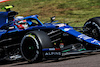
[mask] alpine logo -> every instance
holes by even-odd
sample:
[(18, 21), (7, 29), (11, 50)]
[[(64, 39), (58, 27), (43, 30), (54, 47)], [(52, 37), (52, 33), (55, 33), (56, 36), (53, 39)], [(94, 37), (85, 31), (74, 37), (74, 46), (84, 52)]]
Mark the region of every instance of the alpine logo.
[(61, 55), (61, 52), (46, 52), (45, 55)]

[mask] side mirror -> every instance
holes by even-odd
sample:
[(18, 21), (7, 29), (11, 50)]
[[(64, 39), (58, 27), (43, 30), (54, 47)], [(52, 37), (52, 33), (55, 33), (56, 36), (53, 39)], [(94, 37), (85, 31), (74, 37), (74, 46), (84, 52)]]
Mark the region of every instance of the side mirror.
[(54, 16), (52, 17), (51, 18), (51, 23), (55, 21), (55, 16)]

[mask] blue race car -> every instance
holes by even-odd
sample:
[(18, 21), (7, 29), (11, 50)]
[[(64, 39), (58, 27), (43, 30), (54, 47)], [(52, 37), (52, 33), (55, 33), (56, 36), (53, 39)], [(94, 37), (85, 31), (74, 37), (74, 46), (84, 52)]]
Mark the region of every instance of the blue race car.
[(11, 11), (10, 8), (14, 7), (12, 6), (8, 6), (10, 5), (6, 6), (2, 9), (6, 9), (6, 12), (0, 12), (0, 61), (5, 60), (14, 61), (12, 60), (24, 59), (28, 61), (29, 62), (36, 62), (42, 60), (43, 58), (50, 59), (57, 59), (61, 57), (68, 56), (66, 55), (79, 54), (88, 52), (99, 51), (100, 47), (100, 40), (99, 42), (100, 34), (99, 36), (100, 30), (100, 21), (99, 17), (96, 17), (89, 20), (85, 23), (83, 27), (80, 28), (82, 28), (81, 32), (80, 30), (78, 31), (74, 30), (77, 29), (77, 30), (81, 27), (72, 27), (70, 26), (66, 23), (54, 23), (58, 21), (54, 21), (55, 17), (51, 17), (51, 22), (49, 23), (44, 23), (44, 24), (38, 19), (38, 15), (34, 15), (25, 17), (19, 16), (15, 18), (15, 14), (16, 16), (18, 13), (14, 11)]

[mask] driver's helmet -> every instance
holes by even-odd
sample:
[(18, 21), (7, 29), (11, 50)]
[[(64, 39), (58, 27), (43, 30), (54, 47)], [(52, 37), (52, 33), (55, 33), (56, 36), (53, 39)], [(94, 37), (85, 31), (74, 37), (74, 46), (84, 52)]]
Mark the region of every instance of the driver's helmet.
[(28, 25), (26, 20), (20, 20), (22, 21), (18, 21), (18, 23), (17, 27), (21, 29), (27, 29), (28, 27)]
[[(20, 29), (27, 29), (28, 27), (27, 21), (26, 20), (22, 20), (20, 21), (19, 21), (16, 23), (14, 24)], [(15, 21), (18, 20), (25, 18), (23, 16), (19, 16), (15, 18)]]

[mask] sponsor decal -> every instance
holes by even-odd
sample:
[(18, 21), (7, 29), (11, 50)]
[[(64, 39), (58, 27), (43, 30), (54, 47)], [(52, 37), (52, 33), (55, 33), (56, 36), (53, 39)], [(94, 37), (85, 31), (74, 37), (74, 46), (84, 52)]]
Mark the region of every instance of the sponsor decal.
[(66, 28), (63, 30), (68, 31), (72, 29), (73, 28)]
[(83, 38), (84, 40), (91, 39), (91, 37), (89, 37), (83, 34), (77, 36), (80, 38)]
[(49, 56), (54, 55), (61, 55), (61, 52), (46, 52), (45, 55), (51, 55)]
[(61, 50), (60, 48), (44, 48), (46, 49), (42, 49), (42, 51), (50, 51)]
[(98, 40), (94, 40), (90, 42), (93, 43), (98, 43), (96, 44), (100, 45), (100, 42)]
[(56, 26), (62, 27), (67, 25), (65, 24), (58, 24)]
[(100, 46), (100, 42), (98, 40), (94, 40), (90, 42), (93, 43), (98, 43)]
[(98, 41), (97, 40), (93, 40), (93, 41), (90, 42), (92, 43), (98, 43)]

